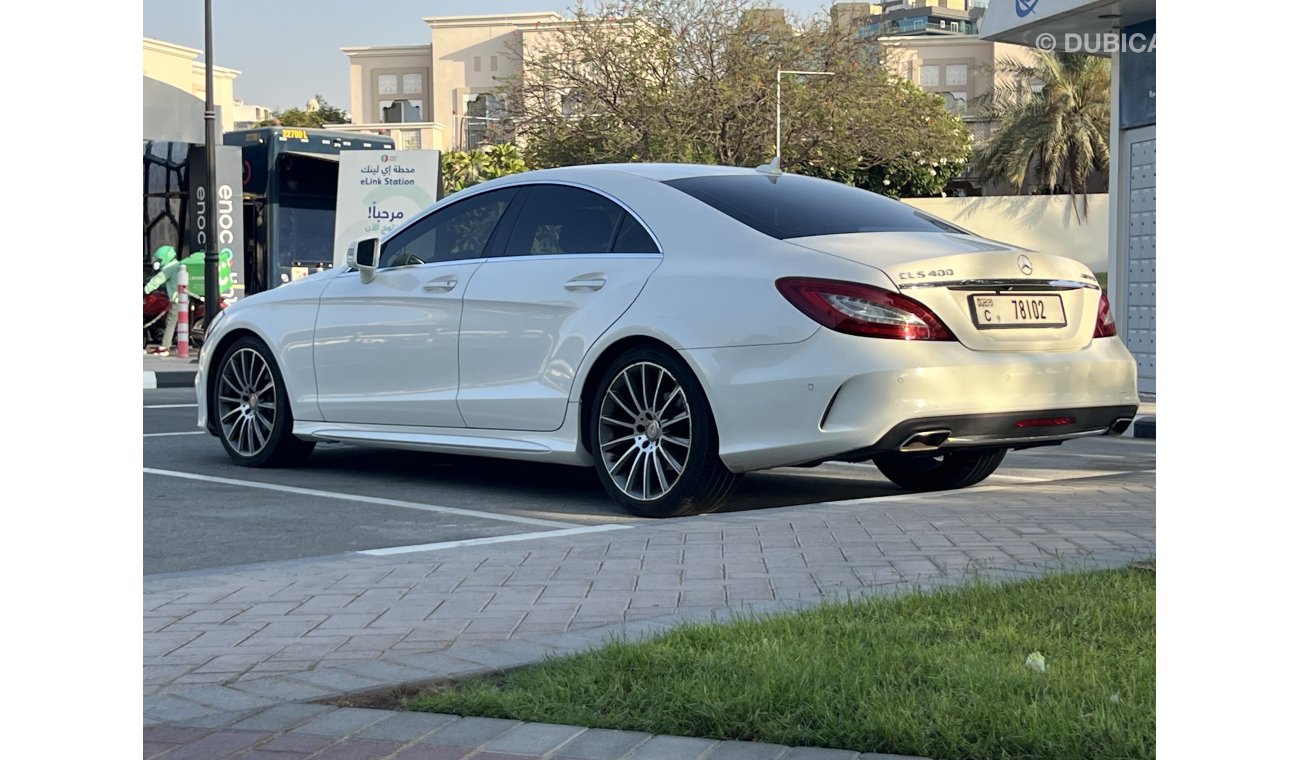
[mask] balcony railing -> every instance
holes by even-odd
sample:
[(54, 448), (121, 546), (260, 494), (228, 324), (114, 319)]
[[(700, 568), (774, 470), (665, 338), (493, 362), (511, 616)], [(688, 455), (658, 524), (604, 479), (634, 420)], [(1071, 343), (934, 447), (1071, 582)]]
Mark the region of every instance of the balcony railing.
[(978, 33), (978, 24), (973, 21), (935, 21), (922, 18), (916, 18), (899, 21), (892, 21), (871, 23), (864, 26), (860, 33), (863, 37), (886, 36), (922, 32), (936, 32), (954, 35), (966, 35)]
[(444, 125), (437, 122), (403, 122), (397, 123), (376, 122), (370, 123), (326, 125), (326, 129), (360, 132), (392, 137), (396, 150), (445, 149), (443, 138)]

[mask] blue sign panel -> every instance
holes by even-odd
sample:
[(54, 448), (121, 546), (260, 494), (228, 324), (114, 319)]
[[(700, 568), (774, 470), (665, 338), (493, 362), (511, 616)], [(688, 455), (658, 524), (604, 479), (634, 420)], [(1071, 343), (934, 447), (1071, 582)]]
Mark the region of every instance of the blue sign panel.
[(1119, 56), (1119, 125), (1121, 129), (1129, 129), (1156, 124), (1156, 23), (1155, 19), (1124, 28), (1122, 35), (1125, 44)]

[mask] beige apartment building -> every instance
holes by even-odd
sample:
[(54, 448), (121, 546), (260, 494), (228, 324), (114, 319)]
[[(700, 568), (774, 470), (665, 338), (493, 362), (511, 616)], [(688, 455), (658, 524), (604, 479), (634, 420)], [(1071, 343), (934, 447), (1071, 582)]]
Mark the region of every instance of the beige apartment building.
[(883, 37), (879, 39), (885, 63), (899, 76), (910, 81), (926, 91), (942, 95), (949, 109), (962, 117), (978, 143), (988, 139), (996, 127), (989, 109), (997, 87), (1018, 90), (1027, 95), (1035, 85), (1027, 81), (1017, 81), (1013, 75), (998, 71), (997, 62), (1002, 59), (1019, 61), (1032, 66), (1034, 52), (1022, 46), (982, 40), (972, 35), (953, 36), (907, 36)]
[(860, 30), (866, 36), (889, 36), (905, 34), (976, 34), (980, 21), (987, 8), (988, 0), (879, 0), (875, 2), (848, 2), (832, 4), (830, 10), (831, 22), (845, 28)]
[(518, 72), (519, 51), (543, 43), (548, 34), (568, 22), (560, 15), (548, 12), (446, 17), (428, 17), (421, 20), (429, 27), (431, 40), (429, 45), (343, 48), (350, 65), (350, 107), (354, 122), (345, 128), (391, 135), (399, 148), (453, 150), (477, 147), (490, 136), (492, 125), (501, 118), (502, 105), (496, 94), (504, 79)]
[[(204, 101), (206, 97), (205, 64), (197, 60), (203, 51), (154, 39), (143, 38), (143, 73), (145, 77), (171, 86)], [(231, 68), (213, 65), (214, 98), (222, 131), (245, 128), (270, 117), (271, 109), (261, 106), (246, 104), (234, 96), (234, 82), (241, 72)]]

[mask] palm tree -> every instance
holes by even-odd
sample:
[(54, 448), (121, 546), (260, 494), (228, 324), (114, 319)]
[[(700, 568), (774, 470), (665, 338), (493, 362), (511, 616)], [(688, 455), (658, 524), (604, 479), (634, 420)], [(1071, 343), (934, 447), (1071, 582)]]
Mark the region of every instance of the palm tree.
[[(1029, 177), (1040, 187), (1064, 186), (1079, 218), (1078, 196), (1083, 196), (1083, 217), (1087, 214), (1087, 181), (1092, 172), (1109, 172), (1110, 96), (1110, 67), (1108, 58), (1083, 54), (1036, 52), (1033, 63), (1005, 59), (998, 62), (998, 71), (1011, 75), (1014, 84), (997, 87), (991, 113), (1002, 126), (976, 154), (975, 167), (982, 180), (1000, 179), (1023, 191)], [(1041, 89), (1025, 97), (1021, 88), (1025, 82), (1041, 83)]]

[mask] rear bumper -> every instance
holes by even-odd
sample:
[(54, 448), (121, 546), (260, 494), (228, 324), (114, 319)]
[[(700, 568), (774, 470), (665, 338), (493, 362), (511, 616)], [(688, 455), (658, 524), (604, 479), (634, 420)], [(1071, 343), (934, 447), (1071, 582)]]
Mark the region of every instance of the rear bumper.
[[(1042, 410), (1027, 412), (929, 417), (911, 420), (898, 424), (873, 445), (834, 456), (837, 461), (863, 461), (883, 453), (922, 453), (964, 448), (1024, 448), (1056, 444), (1082, 437), (1122, 434), (1132, 422), (1138, 405)], [(1026, 425), (1027, 421), (1053, 421), (1050, 425)]]
[[(684, 350), (683, 354), (705, 386), (718, 430), (720, 458), (735, 472), (853, 457), (861, 459), (903, 443), (912, 433), (948, 429), (951, 446), (1031, 445), (1107, 433), (1116, 421), (1134, 416), (1138, 402), (1135, 361), (1118, 338), (1095, 339), (1082, 349), (1065, 351), (974, 351), (956, 342), (899, 341), (856, 337), (823, 329), (799, 344)], [(1023, 419), (1073, 415), (1077, 422), (1052, 428), (1014, 428)]]

